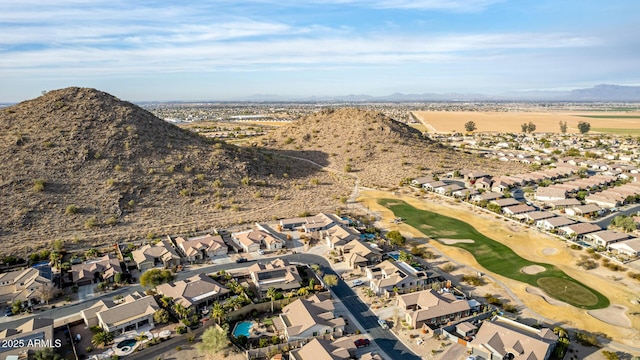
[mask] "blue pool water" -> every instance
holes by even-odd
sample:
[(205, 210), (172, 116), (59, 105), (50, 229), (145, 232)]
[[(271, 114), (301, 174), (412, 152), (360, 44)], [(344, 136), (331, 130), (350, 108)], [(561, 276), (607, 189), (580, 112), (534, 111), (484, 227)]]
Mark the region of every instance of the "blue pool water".
[(121, 349), (126, 348), (124, 347), (132, 348), (136, 345), (137, 341), (138, 340), (132, 339), (128, 339), (122, 341), (117, 344), (117, 347)]
[(397, 261), (399, 260), (399, 254), (397, 253), (390, 253), (387, 255)]
[(244, 322), (237, 323), (235, 327), (233, 332), (233, 336), (237, 338), (238, 336), (243, 335), (247, 337), (249, 337), (250, 333), (250, 330), (253, 325), (253, 322), (249, 321), (242, 321)]

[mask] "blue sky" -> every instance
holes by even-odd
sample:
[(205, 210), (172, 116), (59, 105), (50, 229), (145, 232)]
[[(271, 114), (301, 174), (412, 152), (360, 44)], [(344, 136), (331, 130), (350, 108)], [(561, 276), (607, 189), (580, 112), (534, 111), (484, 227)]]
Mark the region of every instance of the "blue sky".
[(593, 0), (272, 0), (240, 1), (21, 0), (0, 2), (0, 102), (19, 101), (39, 96), (41, 91), (73, 86), (94, 87), (130, 101), (159, 100), (235, 100), (261, 94), (295, 97), (364, 94), (379, 96), (394, 93), (474, 93), (497, 94), (514, 91), (543, 90), (564, 90), (601, 84), (640, 85), (640, 2), (636, 0), (597, 1)]

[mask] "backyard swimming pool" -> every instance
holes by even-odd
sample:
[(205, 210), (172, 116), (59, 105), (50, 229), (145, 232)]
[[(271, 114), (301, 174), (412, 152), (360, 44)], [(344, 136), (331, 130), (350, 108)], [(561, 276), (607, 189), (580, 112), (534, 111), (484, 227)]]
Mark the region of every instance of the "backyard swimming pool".
[(243, 335), (247, 337), (249, 337), (251, 328), (253, 327), (253, 322), (249, 321), (245, 321), (237, 323), (233, 331), (233, 336), (236, 338), (241, 335)]
[(134, 339), (127, 339), (120, 342), (116, 345), (117, 348), (124, 353), (128, 353), (134, 350), (138, 341)]

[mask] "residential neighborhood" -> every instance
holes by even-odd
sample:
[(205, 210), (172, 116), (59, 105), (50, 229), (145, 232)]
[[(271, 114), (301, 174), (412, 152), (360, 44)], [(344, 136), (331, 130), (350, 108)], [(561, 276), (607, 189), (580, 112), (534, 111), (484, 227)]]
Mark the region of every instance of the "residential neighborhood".
[[(394, 244), (381, 231), (363, 223), (361, 219), (327, 212), (228, 229), (212, 229), (204, 233), (173, 235), (127, 244), (117, 244), (108, 251), (69, 255), (52, 263), (0, 273), (0, 298), (8, 307), (7, 316), (19, 318), (44, 306), (53, 297), (52, 290), (75, 293), (81, 303), (88, 300), (86, 308), (63, 319), (39, 318), (3, 331), (4, 338), (21, 339), (43, 328), (42, 339), (54, 339), (52, 334), (67, 326), (79, 329), (77, 340), (72, 329), (65, 344), (88, 358), (124, 357), (148, 351), (172, 338), (226, 324), (233, 344), (249, 358), (330, 359), (387, 359), (392, 350), (380, 345), (343, 298), (348, 290), (374, 315), (374, 332), (385, 332), (413, 350), (428, 340), (419, 334), (430, 334), (460, 347), (458, 359), (553, 359), (568, 346), (553, 328), (532, 328), (481, 297), (468, 296), (438, 268)], [(626, 206), (632, 209), (640, 195), (640, 172), (634, 167), (613, 167), (564, 159), (553, 162), (549, 159), (502, 153), (504, 161), (528, 161), (549, 167), (531, 172), (495, 177), (485, 172), (461, 170), (411, 179), (408, 190), (423, 198), (429, 194), (464, 202), (475, 208), (552, 235), (560, 241), (596, 252), (618, 264), (634, 262), (640, 254), (640, 241), (637, 230), (613, 226), (616, 213)], [(108, 294), (134, 285), (143, 278), (153, 285), (110, 298)], [(327, 267), (299, 260), (301, 255), (317, 256), (327, 262)], [(75, 345), (98, 337), (105, 338), (104, 344), (94, 341), (84, 348)], [(6, 355), (24, 354), (24, 350), (1, 348)], [(73, 263), (61, 272), (61, 263), (73, 256)], [(164, 280), (146, 280), (147, 272)], [(396, 309), (391, 317), (385, 307)], [(638, 217), (629, 216), (637, 225)]]

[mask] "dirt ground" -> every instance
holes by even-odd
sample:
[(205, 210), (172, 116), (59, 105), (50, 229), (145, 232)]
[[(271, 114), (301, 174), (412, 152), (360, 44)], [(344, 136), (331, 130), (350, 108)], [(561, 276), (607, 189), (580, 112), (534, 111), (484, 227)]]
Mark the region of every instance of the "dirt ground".
[[(521, 132), (521, 124), (531, 122), (536, 125), (536, 132), (551, 132), (560, 133), (559, 121), (567, 121), (567, 133), (580, 133), (576, 125), (581, 121), (589, 122), (592, 128), (640, 129), (640, 118), (614, 118), (616, 116), (629, 116), (629, 113), (621, 112), (594, 113), (576, 112), (472, 112), (458, 111), (454, 112), (432, 111), (418, 111), (413, 113), (420, 119), (430, 132), (445, 133), (465, 131), (464, 123), (472, 120), (477, 126), (476, 132)], [(584, 117), (593, 115), (600, 116), (607, 115), (613, 118), (597, 118)]]
[[(625, 273), (617, 273), (602, 267), (587, 271), (575, 265), (581, 252), (568, 248), (565, 243), (549, 235), (523, 225), (512, 223), (478, 210), (474, 210), (470, 205), (432, 195), (428, 199), (419, 198), (410, 193), (395, 196), (387, 192), (371, 190), (362, 190), (359, 200), (380, 217), (381, 226), (391, 230), (397, 229), (407, 236), (425, 238), (424, 234), (405, 224), (393, 224), (390, 220), (394, 218), (392, 212), (377, 203), (378, 198), (399, 198), (418, 208), (457, 218), (467, 222), (486, 235), (511, 247), (514, 251), (528, 260), (555, 264), (569, 275), (604, 294), (610, 299), (612, 306), (605, 311), (607, 316), (598, 316), (602, 321), (585, 311), (571, 306), (550, 303), (538, 294), (527, 290), (528, 285), (494, 274), (490, 275), (507, 286), (532, 312), (523, 311), (522, 317), (540, 318), (544, 316), (546, 320), (569, 329), (579, 329), (608, 335), (613, 341), (636, 347), (640, 340), (640, 316), (640, 306), (636, 302), (640, 295), (640, 283), (628, 278)], [(427, 243), (459, 263), (468, 265), (476, 269), (482, 269), (471, 254), (461, 249), (444, 245), (434, 240)], [(498, 295), (509, 300), (508, 294), (497, 284), (487, 283), (482, 290)], [(618, 326), (625, 323), (627, 318), (631, 327)], [(608, 319), (610, 323), (603, 321)]]

